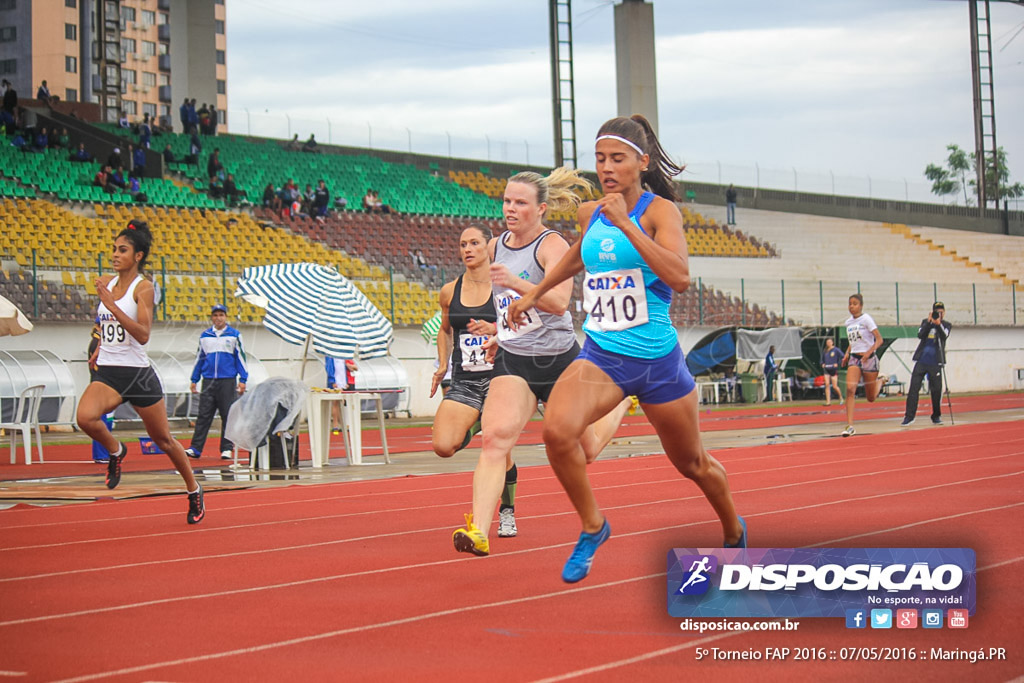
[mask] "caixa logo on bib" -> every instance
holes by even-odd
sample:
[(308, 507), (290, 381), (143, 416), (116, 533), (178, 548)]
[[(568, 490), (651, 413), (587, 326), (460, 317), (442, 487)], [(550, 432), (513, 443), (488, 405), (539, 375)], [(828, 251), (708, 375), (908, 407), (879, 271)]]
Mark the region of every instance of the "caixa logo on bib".
[(973, 550), (960, 548), (841, 548), (809, 549), (775, 548), (749, 549), (674, 549), (668, 553), (667, 597), (669, 614), (678, 617), (845, 617), (847, 608), (965, 608), (973, 617), (975, 609), (975, 554)]

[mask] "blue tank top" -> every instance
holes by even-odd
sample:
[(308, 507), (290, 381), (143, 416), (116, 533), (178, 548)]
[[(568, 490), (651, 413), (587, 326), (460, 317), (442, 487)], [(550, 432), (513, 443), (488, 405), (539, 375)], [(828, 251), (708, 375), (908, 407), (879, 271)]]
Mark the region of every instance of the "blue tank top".
[[(588, 314), (583, 330), (603, 350), (636, 358), (655, 359), (669, 354), (679, 342), (669, 315), (672, 289), (658, 278), (620, 229), (607, 222), (601, 211), (596, 211), (582, 239), (581, 254), (586, 272), (583, 286), (584, 304)], [(653, 193), (645, 192), (630, 213), (628, 218), (643, 231), (639, 220), (655, 197)]]

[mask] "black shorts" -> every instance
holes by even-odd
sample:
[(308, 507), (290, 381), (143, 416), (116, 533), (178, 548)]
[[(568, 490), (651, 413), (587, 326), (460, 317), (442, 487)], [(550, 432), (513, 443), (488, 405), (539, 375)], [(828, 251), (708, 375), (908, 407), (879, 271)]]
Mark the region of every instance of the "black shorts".
[(453, 401), (471, 407), (482, 413), (484, 401), (486, 397), (492, 375), (491, 371), (490, 372), (468, 373), (454, 378), (448, 391), (443, 400)]
[(122, 398), (124, 402), (128, 402), (133, 406), (143, 408), (151, 406), (164, 399), (163, 388), (159, 379), (152, 367), (100, 366), (95, 373), (94, 381), (102, 383), (114, 389)]
[(837, 376), (838, 369), (836, 368), (824, 368), (825, 373), (829, 376)]
[(567, 351), (553, 356), (526, 356), (514, 354), (499, 347), (494, 362), (493, 378), (505, 375), (521, 377), (526, 381), (533, 394), (541, 401), (546, 402), (554, 385), (562, 373), (576, 358), (580, 351), (578, 343), (574, 342), (573, 347)]

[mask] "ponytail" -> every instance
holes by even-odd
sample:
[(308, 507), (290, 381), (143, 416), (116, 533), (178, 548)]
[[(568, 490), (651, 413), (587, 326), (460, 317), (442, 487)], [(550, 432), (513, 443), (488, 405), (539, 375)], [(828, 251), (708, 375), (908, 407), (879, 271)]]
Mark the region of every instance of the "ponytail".
[(556, 168), (547, 176), (542, 176), (537, 173), (529, 171), (520, 172), (508, 179), (509, 183), (517, 182), (534, 186), (537, 192), (537, 198), (538, 204), (547, 204), (549, 211), (557, 212), (575, 209), (582, 201), (580, 195), (573, 191), (575, 187), (585, 191), (592, 189), (592, 185), (587, 179), (580, 175), (580, 170), (563, 167)]

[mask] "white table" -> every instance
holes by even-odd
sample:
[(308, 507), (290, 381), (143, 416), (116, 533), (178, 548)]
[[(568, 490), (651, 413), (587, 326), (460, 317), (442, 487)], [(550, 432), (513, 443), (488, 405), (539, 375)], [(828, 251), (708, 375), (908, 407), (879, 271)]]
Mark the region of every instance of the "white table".
[(363, 462), (361, 431), (361, 400), (375, 400), (378, 425), (380, 431), (385, 463), (391, 464), (387, 443), (382, 404), (384, 394), (399, 393), (403, 390), (365, 390), (361, 391), (311, 391), (307, 401), (307, 417), (313, 467), (322, 467), (329, 464), (330, 431), (330, 402), (341, 402), (341, 415), (347, 461), (351, 465), (376, 464)]

